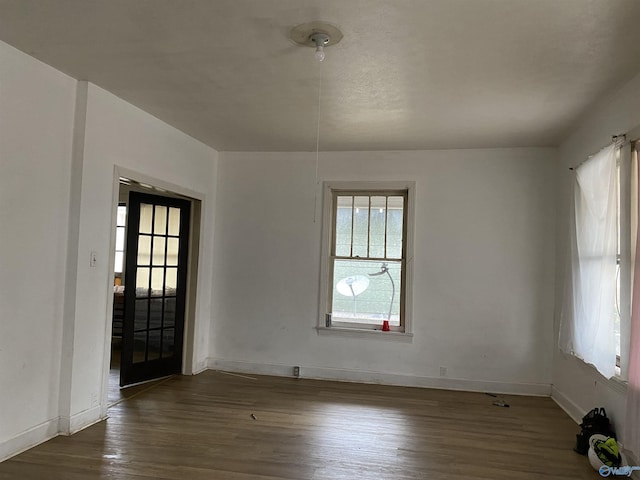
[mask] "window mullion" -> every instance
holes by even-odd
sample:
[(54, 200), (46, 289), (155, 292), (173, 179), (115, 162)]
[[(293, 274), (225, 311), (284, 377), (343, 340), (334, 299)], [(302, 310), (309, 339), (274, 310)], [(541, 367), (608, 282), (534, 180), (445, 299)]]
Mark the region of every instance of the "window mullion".
[(387, 244), (388, 222), (388, 196), (389, 195), (385, 196), (385, 218), (384, 239), (384, 248), (383, 255), (386, 260), (387, 256)]
[(371, 231), (370, 233), (371, 225), (371, 197), (369, 194), (368, 199), (368, 205), (367, 226), (367, 258), (371, 257), (370, 256), (370, 239)]
[(351, 225), (350, 246), (350, 252), (348, 256), (353, 257), (354, 232), (354, 228), (355, 208), (355, 196), (351, 195), (351, 205), (352, 209), (351, 216)]

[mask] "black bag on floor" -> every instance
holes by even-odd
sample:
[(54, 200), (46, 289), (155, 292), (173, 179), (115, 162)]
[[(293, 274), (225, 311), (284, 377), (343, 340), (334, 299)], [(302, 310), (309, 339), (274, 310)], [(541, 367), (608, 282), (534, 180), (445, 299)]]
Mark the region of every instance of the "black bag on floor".
[(584, 416), (580, 425), (581, 431), (580, 433), (576, 435), (576, 446), (574, 449), (578, 454), (587, 455), (589, 448), (589, 438), (595, 434), (602, 434), (609, 437), (615, 438), (615, 434), (612, 429), (609, 418), (607, 417), (605, 409), (601, 407), (602, 408), (595, 408), (589, 412)]

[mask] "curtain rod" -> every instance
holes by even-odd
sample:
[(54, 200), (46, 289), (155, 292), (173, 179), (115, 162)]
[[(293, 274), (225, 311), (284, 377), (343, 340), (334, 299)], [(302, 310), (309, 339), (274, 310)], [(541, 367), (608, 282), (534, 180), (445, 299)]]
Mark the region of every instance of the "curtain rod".
[[(599, 151), (608, 146), (612, 144), (617, 144), (615, 145), (622, 146), (626, 141), (626, 135), (624, 134), (620, 134), (618, 135), (612, 135), (611, 138), (611, 142), (600, 149), (597, 151)], [(585, 162), (590, 159), (593, 155), (592, 155), (575, 166), (573, 167), (569, 167), (569, 171), (574, 171), (578, 168)]]

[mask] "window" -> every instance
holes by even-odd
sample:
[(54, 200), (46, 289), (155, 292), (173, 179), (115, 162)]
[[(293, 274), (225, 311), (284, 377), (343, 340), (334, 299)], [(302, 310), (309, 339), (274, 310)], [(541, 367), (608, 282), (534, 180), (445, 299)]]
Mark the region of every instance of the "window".
[(401, 189), (395, 184), (388, 184), (388, 188), (359, 188), (351, 184), (328, 185), (325, 190), (325, 239), (323, 265), (324, 276), (323, 314), (320, 326), (330, 328), (407, 332), (407, 291), (409, 242), (410, 204), (411, 200), (410, 189), (405, 183)]
[(595, 366), (599, 372), (607, 378), (616, 375), (616, 355), (614, 330), (616, 297), (616, 274), (618, 262), (618, 234), (617, 229), (618, 203), (617, 147), (612, 143), (575, 168), (573, 208), (575, 226), (572, 237), (571, 306), (563, 314), (560, 334), (560, 346), (566, 352), (574, 355)]
[(115, 259), (114, 272), (120, 275), (123, 271), (124, 261), (125, 239), (126, 218), (127, 206), (121, 203), (117, 208), (117, 219), (116, 238)]
[(574, 231), (572, 235), (572, 270), (568, 278), (571, 293), (562, 313), (560, 336), (560, 349), (578, 357), (591, 364), (607, 378), (615, 376), (626, 378), (627, 373), (628, 345), (630, 318), (632, 264), (631, 253), (632, 235), (636, 231), (631, 225), (636, 213), (632, 211), (632, 198), (637, 186), (637, 179), (631, 172), (633, 165), (630, 144), (619, 141), (613, 143), (588, 159), (575, 169), (574, 194)]

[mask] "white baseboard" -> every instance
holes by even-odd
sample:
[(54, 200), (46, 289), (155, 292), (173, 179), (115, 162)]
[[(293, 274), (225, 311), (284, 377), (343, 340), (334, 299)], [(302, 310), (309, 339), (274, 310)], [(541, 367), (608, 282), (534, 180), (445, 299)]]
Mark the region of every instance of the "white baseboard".
[(206, 361), (197, 362), (194, 367), (192, 374), (192, 375), (196, 375), (208, 369), (208, 359), (204, 360)]
[[(542, 396), (551, 396), (551, 384), (500, 382), (484, 380), (474, 380), (437, 377), (427, 377), (411, 375), (328, 368), (320, 367), (310, 367), (300, 366), (300, 378), (376, 384), (469, 391), (486, 392), (517, 395)], [(207, 365), (209, 369), (233, 372), (289, 377), (293, 376), (292, 366), (273, 364), (262, 364), (223, 360), (224, 359), (207, 358)]]
[(574, 402), (561, 392), (554, 386), (551, 389), (551, 397), (555, 402), (559, 406), (578, 424), (581, 424), (582, 418), (586, 412), (582, 409)]
[(12, 438), (0, 443), (0, 462), (19, 454), (58, 435), (58, 418), (54, 418), (29, 429), (22, 433)]
[(105, 419), (102, 415), (102, 411), (99, 405), (69, 417), (60, 416), (59, 421), (59, 431), (61, 435), (71, 435)]

